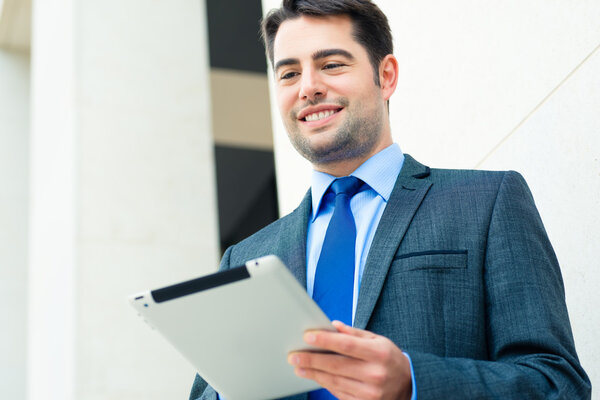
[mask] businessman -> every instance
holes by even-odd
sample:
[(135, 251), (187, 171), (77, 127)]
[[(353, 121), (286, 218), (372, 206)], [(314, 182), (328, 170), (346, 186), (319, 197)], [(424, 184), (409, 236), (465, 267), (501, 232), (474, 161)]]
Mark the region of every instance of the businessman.
[[(570, 327), (559, 266), (525, 181), (518, 173), (432, 169), (407, 156), (392, 139), (387, 105), (398, 81), (398, 63), (393, 54), (391, 33), (385, 15), (369, 0), (285, 0), (281, 8), (269, 12), (262, 25), (264, 41), (274, 74), (278, 106), (292, 145), (313, 165), (312, 185), (298, 209), (224, 252), (222, 270), (266, 254), (277, 254), (334, 322), (337, 332), (306, 332), (305, 342), (331, 352), (290, 354), (288, 360), (299, 376), (314, 380), (326, 389), (292, 397), (296, 399), (484, 399), (590, 399), (590, 383), (578, 360)], [(190, 398), (215, 399), (218, 395), (197, 375)]]

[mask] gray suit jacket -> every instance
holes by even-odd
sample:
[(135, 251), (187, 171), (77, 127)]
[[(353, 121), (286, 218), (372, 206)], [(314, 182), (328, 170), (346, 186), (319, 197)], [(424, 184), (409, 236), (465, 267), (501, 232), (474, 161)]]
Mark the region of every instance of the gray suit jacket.
[[(558, 263), (524, 178), (515, 172), (500, 172), (428, 169), (406, 154), (405, 162), (375, 234), (363, 274), (354, 325), (389, 338), (411, 356), (419, 399), (590, 399), (591, 385), (577, 358), (566, 308), (563, 283)], [(279, 256), (302, 285), (306, 286), (306, 234), (311, 207), (310, 191), (297, 209), (226, 251), (221, 264), (222, 269), (240, 265), (250, 259), (270, 254)], [(215, 399), (215, 391), (197, 376), (189, 399)], [(293, 399), (306, 399), (306, 395), (296, 395)]]

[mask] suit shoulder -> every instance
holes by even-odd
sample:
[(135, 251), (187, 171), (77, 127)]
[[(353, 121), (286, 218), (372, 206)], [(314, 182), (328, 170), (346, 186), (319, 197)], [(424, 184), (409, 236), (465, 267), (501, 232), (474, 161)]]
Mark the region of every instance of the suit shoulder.
[(512, 170), (499, 171), (483, 170), (461, 169), (446, 169), (432, 168), (429, 177), (432, 183), (439, 185), (456, 186), (493, 186), (498, 187), (502, 184), (515, 185), (526, 185), (525, 180), (520, 173)]
[(404, 165), (401, 172), (401, 177), (427, 181), (435, 186), (441, 187), (445, 186), (452, 187), (450, 186), (476, 185), (498, 186), (503, 182), (525, 184), (525, 180), (518, 172), (511, 170), (499, 170), (495, 171), (491, 170), (459, 169), (432, 168), (420, 163), (407, 153), (405, 157)]
[(500, 197), (516, 200), (521, 199), (529, 202), (533, 202), (533, 197), (529, 188), (525, 180), (521, 174), (513, 170), (505, 171), (470, 170), (448, 169), (431, 169), (429, 180), (432, 184), (430, 191), (434, 198), (459, 198), (464, 199), (468, 198), (480, 201), (484, 200), (494, 202)]
[(308, 214), (310, 211), (310, 198), (308, 194), (298, 208), (291, 213), (273, 222), (245, 239), (230, 247), (226, 252), (227, 256), (226, 264), (233, 265), (243, 263), (250, 259), (256, 258), (270, 254), (276, 254), (281, 258), (284, 254), (277, 254), (277, 250), (285, 249), (300, 234), (305, 234), (308, 222)]
[(253, 234), (237, 243), (235, 246), (242, 246), (250, 244), (254, 245), (257, 242), (261, 242), (276, 235), (280, 232), (281, 228), (285, 223), (286, 219), (290, 218), (293, 213), (291, 213), (274, 221)]

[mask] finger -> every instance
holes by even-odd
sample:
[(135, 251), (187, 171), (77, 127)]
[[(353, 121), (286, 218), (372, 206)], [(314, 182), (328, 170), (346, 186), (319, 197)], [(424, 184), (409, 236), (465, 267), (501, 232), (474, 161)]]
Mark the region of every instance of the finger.
[(361, 398), (354, 395), (354, 394), (339, 392), (332, 392), (333, 396), (339, 400), (362, 400)]
[(364, 377), (365, 373), (364, 369), (366, 365), (364, 361), (333, 353), (297, 352), (288, 355), (288, 362), (293, 366), (298, 368), (318, 370), (324, 372), (338, 375), (353, 379), (360, 380)]
[(330, 392), (333, 396), (339, 400), (364, 400), (364, 398), (362, 398), (353, 393), (344, 392), (335, 390), (333, 391), (330, 390)]
[(349, 334), (358, 337), (367, 338), (372, 339), (377, 337), (378, 335), (368, 331), (352, 327), (343, 323), (343, 322), (335, 320), (332, 324), (338, 332), (343, 333)]
[(379, 348), (379, 344), (377, 340), (368, 339), (343, 333), (322, 331), (305, 332), (304, 338), (305, 342), (312, 346), (362, 360), (370, 360), (374, 351)]
[(335, 396), (340, 399), (361, 399), (377, 397), (376, 388), (375, 388), (357, 380), (313, 369), (297, 368), (294, 370), (298, 376), (308, 379), (312, 379), (331, 392)]
[(309, 370), (315, 370), (333, 375), (336, 375), (371, 385), (380, 385), (388, 374), (384, 366), (332, 353), (328, 354), (307, 352), (297, 352), (291, 354), (288, 358), (288, 362), (293, 366), (297, 368)]

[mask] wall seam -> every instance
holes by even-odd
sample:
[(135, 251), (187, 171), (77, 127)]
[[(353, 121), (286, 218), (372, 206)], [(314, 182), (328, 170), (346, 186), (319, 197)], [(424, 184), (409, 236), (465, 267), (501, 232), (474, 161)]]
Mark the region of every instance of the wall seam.
[(505, 143), (514, 133), (530, 119), (532, 115), (536, 113), (567, 81), (597, 52), (600, 48), (600, 42), (595, 48), (564, 77), (538, 104), (519, 121), (517, 125), (494, 146), (479, 162), (477, 162), (474, 168), (477, 169)]

